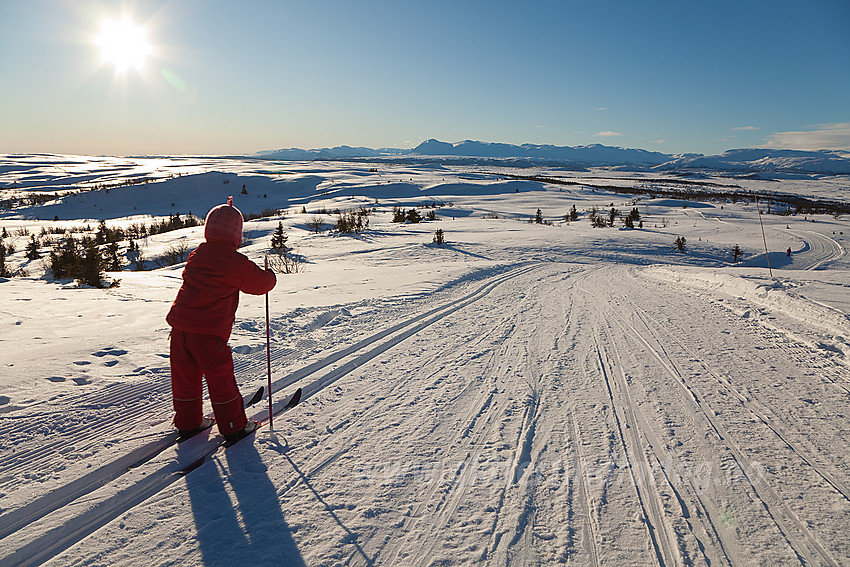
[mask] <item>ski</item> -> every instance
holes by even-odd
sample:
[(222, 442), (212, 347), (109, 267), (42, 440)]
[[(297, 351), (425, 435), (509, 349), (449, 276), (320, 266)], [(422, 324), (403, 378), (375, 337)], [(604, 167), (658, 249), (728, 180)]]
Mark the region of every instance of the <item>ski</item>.
[[(225, 441), (221, 436), (217, 436), (216, 439), (209, 439), (206, 443), (204, 453), (198, 456), (188, 464), (176, 472), (176, 474), (183, 476), (198, 468), (205, 463), (220, 451), (231, 447), (243, 439), (253, 436), (259, 428), (267, 424), (269, 415), (260, 420), (257, 428), (246, 436), (232, 442)], [(302, 394), (301, 388), (298, 388), (295, 392), (290, 395), (281, 409), (275, 415), (279, 415), (295, 407), (300, 403)], [(211, 444), (217, 440), (218, 442)]]
[[(207, 429), (211, 428), (216, 423), (214, 416), (206, 416), (200, 427), (190, 432), (178, 432), (178, 443), (185, 441)], [(263, 396), (265, 387), (261, 386), (250, 398), (244, 397), (243, 399), (244, 407), (247, 408), (255, 404), (261, 400)]]
[[(294, 393), (290, 395), (279, 414), (283, 413), (288, 410), (297, 406), (300, 402), (302, 394), (302, 389), (298, 388)], [(249, 437), (255, 433), (259, 428), (264, 426), (270, 422), (272, 416), (270, 414), (267, 418), (257, 422), (258, 426), (250, 433), (239, 439), (232, 441), (225, 441), (221, 445), (225, 448), (232, 446), (243, 439)]]
[(265, 390), (265, 386), (260, 386), (253, 396), (244, 404), (246, 408), (251, 406), (255, 404), (261, 400), (263, 396)]
[[(178, 432), (178, 443), (181, 443), (210, 428), (216, 423), (214, 416), (206, 416), (201, 426), (194, 430), (187, 432)], [(263, 396), (265, 387), (261, 386), (250, 398), (243, 397), (243, 402), (246, 409), (252, 406), (261, 400)]]

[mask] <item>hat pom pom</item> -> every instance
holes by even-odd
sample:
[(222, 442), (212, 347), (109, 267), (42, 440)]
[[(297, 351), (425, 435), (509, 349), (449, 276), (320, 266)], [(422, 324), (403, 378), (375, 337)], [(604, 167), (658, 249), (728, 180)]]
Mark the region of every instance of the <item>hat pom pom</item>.
[(227, 205), (229, 206), (233, 206), (233, 198), (232, 196), (228, 196)]

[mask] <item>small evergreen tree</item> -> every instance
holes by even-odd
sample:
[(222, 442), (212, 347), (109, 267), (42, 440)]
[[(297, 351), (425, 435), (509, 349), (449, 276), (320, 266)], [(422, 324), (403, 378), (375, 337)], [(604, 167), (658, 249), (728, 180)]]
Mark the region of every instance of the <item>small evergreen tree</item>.
[(675, 242), (675, 246), (678, 251), (683, 252), (685, 251), (686, 240), (685, 237), (680, 236), (676, 238)]
[(574, 204), (572, 206), (569, 212), (569, 220), (572, 221), (576, 221), (578, 218), (578, 213)]
[(63, 240), (55, 244), (49, 255), (49, 265), (55, 279), (60, 279), (73, 278), (79, 271), (80, 255), (77, 242), (73, 237), (69, 236)]
[(31, 235), (30, 241), (26, 247), (26, 258), (30, 260), (35, 260), (41, 257), (40, 250), (40, 242), (36, 239), (35, 235)]
[(114, 272), (123, 270), (123, 263), (118, 255), (119, 247), (118, 242), (112, 242), (107, 246), (103, 256), (104, 266), (104, 270)]
[(6, 251), (5, 246), (0, 239), (0, 277), (6, 278), (11, 277), (11, 271), (7, 268), (6, 263)]
[(102, 281), (104, 274), (103, 275), (104, 262), (95, 240), (87, 239), (83, 243), (83, 255), (80, 262), (78, 279), (84, 284), (93, 287), (104, 287)]
[(444, 242), (444, 234), (442, 229), (439, 229), (435, 231), (433, 242), (439, 246), (443, 244)]
[(419, 223), (423, 220), (420, 214), (414, 209), (410, 209), (407, 213), (405, 219), (407, 222), (414, 223)]
[[(624, 223), (627, 228), (634, 228), (636, 222), (640, 221), (641, 217), (637, 207), (634, 207), (624, 219)], [(640, 227), (642, 228), (642, 223), (640, 223)]]
[(538, 208), (536, 212), (535, 219), (535, 223), (539, 224), (543, 224), (543, 219), (542, 212), (540, 208)]
[(608, 226), (613, 228), (615, 220), (620, 216), (621, 212), (613, 207), (612, 207), (609, 212)]
[(272, 236), (271, 243), (271, 248), (275, 253), (280, 255), (285, 253), (286, 249), (286, 244), (288, 237), (283, 229), (282, 222), (279, 221), (278, 225)]
[(734, 247), (732, 252), (733, 256), (733, 260), (736, 264), (738, 262), (743, 253), (738, 244), (737, 243)]

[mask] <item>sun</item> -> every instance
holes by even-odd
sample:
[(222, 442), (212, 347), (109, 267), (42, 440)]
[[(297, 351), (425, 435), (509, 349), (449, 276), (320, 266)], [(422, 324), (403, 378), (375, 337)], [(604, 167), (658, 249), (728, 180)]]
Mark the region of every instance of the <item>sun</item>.
[(95, 43), (100, 47), (101, 59), (103, 63), (114, 65), (116, 72), (123, 73), (130, 69), (142, 70), (145, 62), (152, 50), (146, 36), (146, 30), (142, 27), (136, 25), (127, 17), (117, 20), (108, 19), (103, 22)]

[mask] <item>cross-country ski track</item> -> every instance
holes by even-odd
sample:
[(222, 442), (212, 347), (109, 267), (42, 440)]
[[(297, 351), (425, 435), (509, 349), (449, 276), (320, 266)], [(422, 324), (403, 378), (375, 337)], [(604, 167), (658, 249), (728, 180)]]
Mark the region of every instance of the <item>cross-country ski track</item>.
[[(152, 380), (108, 388), (68, 402), (81, 411), (79, 424), (0, 464), (5, 490), (15, 490), (16, 479), (62, 469), (81, 471), (64, 460), (67, 453), (116, 450), (116, 459), (67, 483), (68, 475), (44, 483), (48, 488), (29, 503), (0, 515), (0, 565), (79, 564), (87, 558), (86, 542), (94, 533), (116, 562), (129, 563), (142, 555), (180, 562), (180, 549), (166, 550), (136, 533), (130, 550), (121, 532), (155, 502), (180, 532), (199, 520), (196, 500), (212, 482), (204, 470), (213, 467), (229, 478), (240, 461), (262, 452), (262, 469), (246, 471), (269, 481), (295, 537), (270, 546), (297, 565), (306, 549), (315, 563), (411, 565), (470, 564), (483, 560), (496, 564), (742, 565), (755, 555), (769, 564), (840, 565), (850, 561), (845, 529), (850, 523), (847, 461), (850, 370), (827, 353), (782, 331), (781, 322), (740, 315), (740, 299), (707, 289), (682, 287), (625, 265), (553, 263), (523, 264), (441, 292), (439, 305), (411, 302), (410, 312), (385, 323), (385, 329), (357, 329), (347, 346), (328, 348), (311, 360), (298, 361), (296, 354), (279, 348), (274, 359), (277, 397), (301, 385), (303, 405), (275, 422), (285, 446), (263, 436), (221, 452), (212, 431), (177, 446), (157, 441), (168, 432), (169, 396), (166, 370), (151, 373)], [(239, 554), (199, 534), (196, 540), (206, 564), (226, 564)], [(127, 430), (134, 438), (153, 415), (160, 416), (151, 439), (139, 438), (131, 451), (118, 441)], [(35, 435), (39, 423), (8, 421), (9, 436)], [(264, 352), (238, 358), (243, 371), (261, 372)], [(110, 414), (102, 428), (94, 431), (86, 407)], [(203, 453), (214, 457), (195, 471), (183, 471)], [(237, 511), (247, 517), (246, 503), (238, 502)], [(690, 328), (695, 317), (705, 322), (699, 329)], [(252, 415), (263, 418), (263, 401)], [(256, 529), (245, 519), (244, 532)]]

